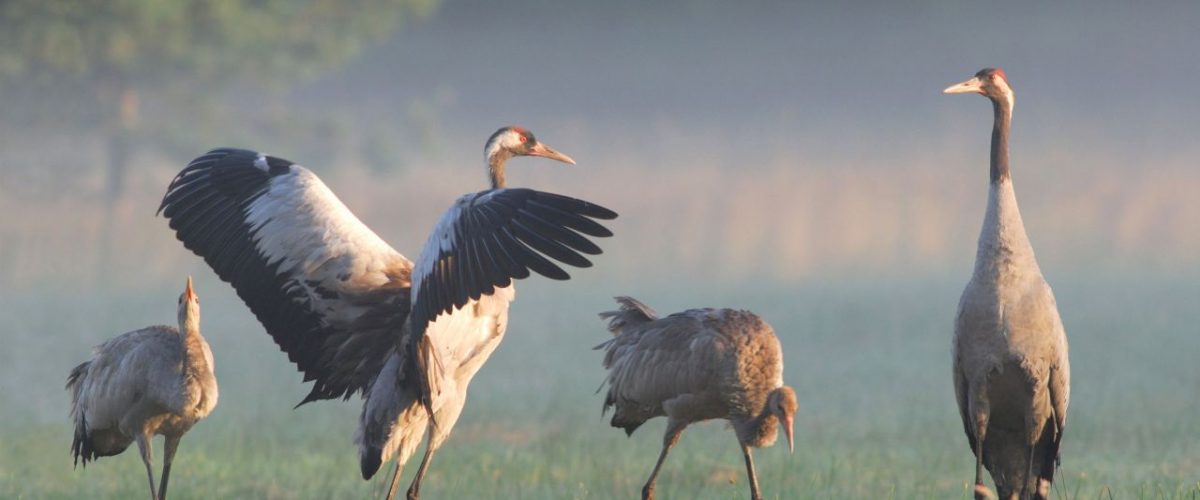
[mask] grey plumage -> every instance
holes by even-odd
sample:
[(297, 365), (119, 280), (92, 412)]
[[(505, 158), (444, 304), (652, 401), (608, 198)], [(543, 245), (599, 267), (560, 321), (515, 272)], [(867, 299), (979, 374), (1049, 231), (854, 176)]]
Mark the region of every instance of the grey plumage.
[(669, 417), (661, 455), (643, 490), (643, 498), (653, 498), (655, 481), (667, 454), (688, 424), (711, 419), (726, 419), (731, 423), (743, 451), (753, 498), (761, 498), (749, 447), (771, 446), (777, 438), (777, 426), (783, 426), (792, 449), (792, 422), (797, 406), (795, 391), (782, 383), (783, 362), (780, 344), (771, 327), (757, 315), (747, 311), (727, 309), (693, 309), (661, 318), (650, 307), (630, 297), (616, 297), (621, 309), (601, 313), (614, 337), (595, 348), (605, 350), (603, 365), (608, 371), (604, 411), (614, 409), (611, 425), (624, 429), (630, 435), (644, 422), (659, 415)]
[[(403, 363), (412, 362), (400, 352), (391, 356), (373, 385), (363, 408), (354, 440), (359, 449), (360, 464), (364, 477), (372, 476), (381, 465), (394, 457), (396, 464), (386, 498), (392, 498), (398, 490), (401, 471), (427, 434), (428, 440), (424, 455), (408, 492), (408, 498), (417, 498), (421, 480), (428, 469), (432, 456), (449, 437), (465, 405), (470, 382), (502, 340), (507, 326), (508, 307), (514, 296), (512, 286), (497, 289), (493, 294), (483, 296), (469, 307), (439, 317), (429, 325), (427, 333), (441, 366), (440, 393), (431, 401), (436, 425), (430, 426), (429, 414), (420, 402), (420, 389), (412, 380), (406, 379)], [(415, 341), (414, 337), (404, 334), (405, 342)]]
[[(121, 453), (133, 442), (137, 442), (148, 476), (151, 498), (165, 498), (171, 465), (180, 439), (194, 424), (208, 415), (216, 407), (218, 395), (211, 350), (199, 331), (199, 304), (190, 279), (179, 303), (179, 328), (168, 326), (154, 326), (126, 333), (97, 346), (93, 358), (76, 366), (69, 374), (66, 387), (71, 395), (71, 416), (76, 426), (71, 450), (77, 464)], [(156, 435), (164, 435), (164, 459), (161, 483), (156, 492), (152, 470), (152, 438)]]
[(991, 153), (991, 179), (988, 206), (980, 236), (974, 272), (961, 297), (955, 324), (953, 373), (956, 397), (967, 439), (976, 457), (976, 498), (986, 498), (989, 493), (982, 481), (983, 466), (991, 473), (1000, 499), (1043, 499), (1049, 496), (1066, 422), (1070, 388), (1070, 371), (1067, 340), (1053, 293), (1041, 273), (1023, 225), (1012, 184), (1008, 161), (1007, 145), (1014, 97), (1003, 70), (989, 68), (978, 72), (972, 79), (946, 89), (947, 93), (979, 93), (991, 99), (995, 111)]
[(505, 181), (506, 160), (516, 156), (538, 156), (574, 165), (574, 160), (535, 139), (529, 131), (515, 126), (500, 128), (485, 144), (484, 153), (491, 189), (461, 195), (439, 219), (415, 262), (406, 259), (357, 218), (312, 171), (285, 159), (248, 150), (217, 148), (195, 159), (173, 179), (159, 209), (184, 245), (199, 255), (234, 289), (313, 387), (301, 404), (321, 399), (348, 398), (357, 392), (366, 398), (356, 436), (361, 474), (369, 480), (391, 456), (399, 457), (389, 496), (393, 496), (400, 470), (425, 433), (431, 439), (421, 466), (406, 495), (417, 499), (420, 485), (433, 453), (447, 437), (463, 407), (471, 378), (503, 337), (515, 281), (537, 274), (561, 281), (570, 277), (559, 265), (592, 266), (584, 255), (600, 255), (601, 249), (587, 238), (613, 235), (597, 221), (616, 218), (615, 212), (582, 200), (525, 188), (508, 188)]

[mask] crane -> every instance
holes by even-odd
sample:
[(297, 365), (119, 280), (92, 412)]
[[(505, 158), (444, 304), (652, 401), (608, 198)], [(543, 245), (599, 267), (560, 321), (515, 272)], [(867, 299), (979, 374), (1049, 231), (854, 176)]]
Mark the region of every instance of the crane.
[(602, 250), (586, 237), (610, 237), (612, 233), (596, 221), (616, 218), (616, 212), (579, 199), (505, 184), (506, 161), (516, 156), (536, 156), (574, 165), (574, 160), (537, 140), (526, 128), (511, 126), (499, 129), (485, 142), (484, 155), (490, 188), (460, 196), (436, 224), (415, 263), (402, 256), (360, 221), (313, 172), (288, 160), (243, 149), (219, 148), (193, 160), (171, 183), (159, 209), (185, 246), (200, 256), (234, 289), (282, 350), (313, 385), (300, 405), (316, 400), (365, 396), (357, 437), (363, 479), (370, 479), (382, 464), (400, 451), (388, 498), (394, 494), (400, 471), (425, 432), (429, 444), (407, 496), (418, 499), (421, 480), (434, 453), (448, 435), (463, 406), (469, 381), (503, 338), (514, 281), (536, 273), (560, 281), (570, 277), (555, 261), (583, 268), (592, 264), (583, 254), (598, 255)]
[(985, 68), (966, 81), (946, 88), (945, 93), (979, 93), (993, 102), (994, 122), (991, 143), (989, 195), (973, 273), (961, 296), (956, 319), (953, 346), (953, 374), (956, 397), (966, 436), (976, 458), (975, 498), (988, 498), (991, 494), (983, 483), (982, 468), (989, 469), (1000, 499), (1044, 499), (1049, 497), (1066, 422), (1070, 388), (1070, 373), (1067, 338), (1051, 288), (1043, 278), (1019, 212), (1009, 168), (1008, 142), (1014, 97), (1007, 75), (1000, 68)]
[(692, 309), (660, 318), (653, 309), (632, 297), (616, 297), (620, 310), (599, 313), (615, 337), (595, 347), (605, 350), (603, 365), (608, 371), (604, 411), (615, 407), (611, 425), (625, 430), (629, 436), (647, 420), (661, 415), (669, 418), (661, 454), (642, 491), (643, 499), (654, 499), (655, 482), (668, 453), (689, 423), (712, 419), (727, 419), (732, 425), (744, 456), (752, 499), (762, 499), (751, 454), (751, 447), (771, 446), (777, 438), (777, 426), (784, 429), (790, 451), (794, 450), (793, 422), (798, 406), (795, 391), (782, 383), (783, 359), (779, 341), (770, 325), (749, 311), (728, 309)]
[[(201, 335), (199, 301), (189, 277), (178, 305), (178, 327), (154, 326), (129, 332), (109, 340), (95, 348), (93, 358), (71, 369), (65, 388), (71, 393), (71, 415), (75, 428), (71, 449), (76, 465), (119, 454), (136, 441), (145, 466), (152, 500), (165, 499), (172, 462), (182, 436), (195, 424), (209, 415), (217, 404), (218, 390), (210, 347)], [(152, 440), (155, 435), (164, 435), (164, 454), (160, 485), (156, 491), (152, 467)]]

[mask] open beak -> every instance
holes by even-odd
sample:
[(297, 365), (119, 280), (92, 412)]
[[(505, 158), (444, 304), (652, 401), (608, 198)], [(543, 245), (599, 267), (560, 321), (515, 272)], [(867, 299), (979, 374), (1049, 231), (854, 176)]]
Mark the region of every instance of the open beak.
[(537, 156), (555, 160), (573, 165), (577, 164), (572, 158), (551, 148), (540, 142), (538, 142), (530, 148), (528, 155), (533, 156)]
[(794, 417), (789, 415), (783, 418), (783, 425), (784, 429), (788, 442), (789, 449), (789, 453), (794, 453), (794, 449), (793, 426)]
[(186, 288), (184, 294), (187, 301), (195, 300), (196, 296), (193, 287), (192, 277), (190, 275), (187, 280)]
[(978, 77), (974, 77), (966, 81), (947, 87), (943, 92), (947, 94), (968, 93), (982, 93), (982, 87), (981, 89), (982, 82)]

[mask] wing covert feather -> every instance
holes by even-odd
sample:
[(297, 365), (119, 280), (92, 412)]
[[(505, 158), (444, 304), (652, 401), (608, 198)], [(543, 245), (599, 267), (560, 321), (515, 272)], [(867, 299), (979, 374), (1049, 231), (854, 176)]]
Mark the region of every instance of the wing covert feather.
[(591, 263), (583, 254), (598, 255), (602, 250), (584, 236), (607, 237), (613, 233), (591, 219), (609, 220), (618, 216), (615, 212), (582, 200), (524, 188), (503, 188), (462, 195), (442, 216), (427, 241), (413, 270), (412, 324), (414, 334), (420, 339), (425, 328), (433, 319), (493, 292), (496, 288), (509, 286), (513, 279), (522, 279), (534, 272), (553, 279), (564, 280), (570, 277), (556, 262), (578, 267), (590, 267)]
[(247, 150), (221, 148), (196, 158), (173, 179), (159, 209), (185, 246), (204, 259), (223, 281), (229, 282), (278, 345), (314, 385), (303, 403), (319, 399), (346, 398), (356, 392), (365, 393), (390, 354), (394, 352), (409, 309), (411, 262), (388, 245), (356, 217), (314, 173), (287, 160)]
[(605, 403), (606, 407), (616, 404), (634, 404), (640, 406), (658, 406), (668, 399), (683, 394), (700, 392), (713, 385), (720, 383), (717, 371), (718, 353), (723, 350), (719, 338), (719, 332), (704, 326), (702, 322), (683, 315), (674, 315), (650, 323), (628, 326), (608, 347), (603, 365), (610, 370), (607, 380), (609, 388)]

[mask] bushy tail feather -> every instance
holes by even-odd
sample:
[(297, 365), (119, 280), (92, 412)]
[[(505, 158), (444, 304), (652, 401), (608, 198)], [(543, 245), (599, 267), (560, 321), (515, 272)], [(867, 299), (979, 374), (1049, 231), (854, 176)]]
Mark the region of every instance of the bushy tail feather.
[(657, 312), (647, 305), (629, 296), (618, 296), (614, 298), (620, 306), (620, 310), (600, 312), (598, 317), (609, 320), (607, 328), (615, 337), (593, 348), (597, 350), (607, 347), (617, 337), (621, 335), (627, 326), (641, 325), (659, 319)]
[(65, 389), (71, 392), (71, 414), (73, 418), (76, 414), (83, 379), (86, 375), (90, 367), (91, 361), (89, 360), (78, 365), (71, 370), (66, 382)]
[(370, 479), (394, 457), (401, 468), (420, 443), (427, 425), (426, 408), (421, 404), (419, 396), (420, 391), (416, 380), (407, 378), (406, 366), (410, 363), (403, 352), (393, 355), (385, 365), (364, 402), (354, 440), (359, 449), (361, 471), (364, 479)]
[[(608, 349), (603, 364), (606, 368), (611, 368), (614, 358), (616, 346), (619, 340), (633, 328), (642, 326), (659, 319), (658, 313), (654, 309), (634, 298), (627, 296), (613, 297), (621, 308), (617, 310), (598, 313), (600, 318), (608, 320), (607, 328), (613, 334), (612, 338), (594, 347), (595, 350)], [(621, 420), (619, 408), (610, 422), (614, 427), (624, 428), (629, 436), (642, 422), (625, 423)], [(606, 415), (608, 409), (616, 405), (615, 394), (610, 390), (603, 401), (601, 415)], [(611, 380), (606, 378), (595, 391), (599, 393)], [(631, 340), (628, 336), (625, 341)]]
[(71, 449), (74, 460), (74, 467), (78, 467), (81, 463), (85, 468), (89, 461), (94, 461), (97, 455), (90, 437), (87, 432), (87, 426), (86, 419), (81, 416), (76, 423)]
[(382, 449), (372, 446), (368, 446), (364, 451), (360, 453), (360, 467), (363, 480), (370, 480), (380, 468), (382, 464)]
[(71, 448), (71, 452), (74, 458), (74, 464), (77, 468), (81, 461), (85, 468), (87, 462), (95, 459), (95, 452), (88, 434), (86, 418), (80, 404), (82, 385), (90, 367), (91, 360), (78, 365), (72, 369), (67, 379), (65, 387), (71, 394), (71, 404), (70, 415), (75, 425), (74, 434)]
[(1042, 465), (1042, 470), (1037, 475), (1038, 479), (1037, 488), (1034, 495), (1034, 499), (1043, 499), (1048, 498), (1049, 491), (1042, 492), (1040, 481), (1045, 481), (1048, 485), (1053, 486), (1056, 469), (1061, 465), (1059, 451), (1064, 428), (1058, 428), (1057, 422), (1053, 419), (1047, 424), (1044, 434), (1049, 444), (1045, 447)]
[(416, 361), (412, 363), (405, 363), (406, 375), (417, 382), (419, 398), (422, 405), (426, 410), (431, 428), (437, 428), (437, 423), (432, 400), (441, 393), (440, 382), (443, 370), (441, 360), (429, 338), (421, 335), (421, 338), (409, 344), (408, 349), (410, 358)]

